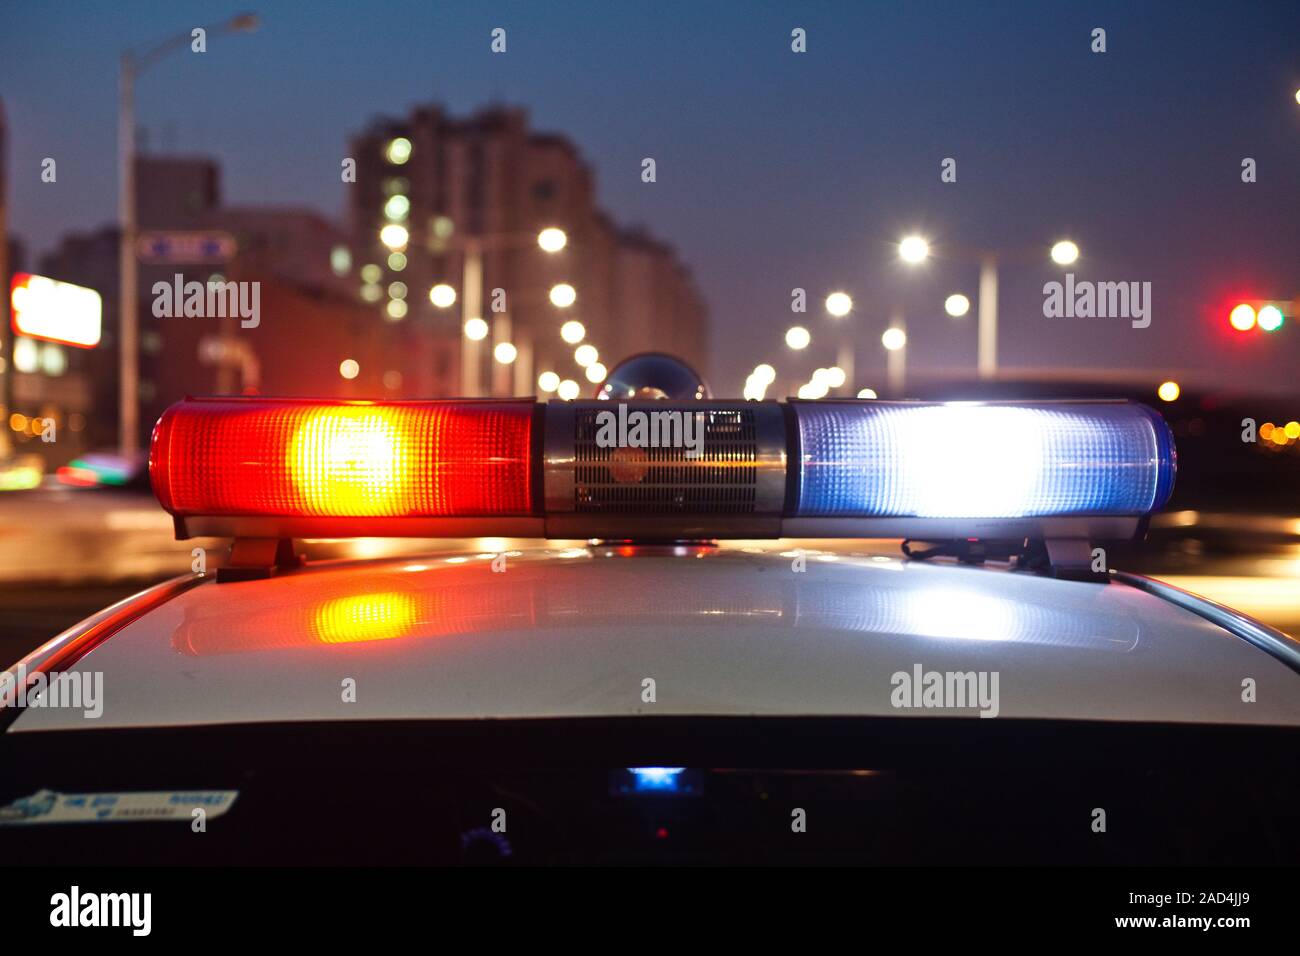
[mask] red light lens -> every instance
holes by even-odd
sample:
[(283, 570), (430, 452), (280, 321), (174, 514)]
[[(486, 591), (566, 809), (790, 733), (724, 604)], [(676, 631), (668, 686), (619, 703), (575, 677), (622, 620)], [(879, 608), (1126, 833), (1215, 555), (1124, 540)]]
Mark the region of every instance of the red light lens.
[(154, 429), (149, 467), (155, 493), (163, 507), (174, 515), (323, 516), (356, 517), (527, 515), (532, 511), (530, 476), (533, 405), (531, 401), (374, 403), (222, 398), (189, 400), (168, 408)]
[(1233, 328), (1239, 331), (1248, 331), (1256, 325), (1257, 313), (1253, 306), (1248, 303), (1242, 303), (1235, 306), (1230, 312), (1229, 321)]

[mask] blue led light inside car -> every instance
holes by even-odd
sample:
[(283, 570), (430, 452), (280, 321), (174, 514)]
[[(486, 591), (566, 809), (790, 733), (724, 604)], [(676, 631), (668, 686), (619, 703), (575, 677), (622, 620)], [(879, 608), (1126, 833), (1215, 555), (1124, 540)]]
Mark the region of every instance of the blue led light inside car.
[(1162, 507), (1171, 495), (1176, 464), (1172, 434), (1161, 416), (1141, 404), (1126, 402), (1072, 402), (1027, 404), (836, 402), (794, 403), (800, 446), (797, 514), (803, 516), (1025, 517), (1055, 515), (1144, 515)]
[(628, 769), (633, 776), (633, 792), (677, 792), (679, 783), (679, 778), (685, 769), (680, 767), (643, 767)]

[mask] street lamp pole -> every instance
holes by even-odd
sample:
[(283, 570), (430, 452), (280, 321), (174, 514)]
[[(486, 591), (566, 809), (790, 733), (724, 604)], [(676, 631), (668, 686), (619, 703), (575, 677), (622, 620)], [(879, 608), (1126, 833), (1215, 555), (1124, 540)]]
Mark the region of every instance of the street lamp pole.
[(845, 374), (844, 384), (836, 392), (842, 396), (852, 396), (856, 394), (855, 377), (855, 347), (852, 337), (845, 337), (838, 346), (836, 364)]
[[(836, 394), (841, 396), (854, 394), (855, 358), (854, 337), (844, 329), (840, 328), (836, 354), (836, 366), (842, 370), (845, 376), (842, 384), (834, 390)], [(834, 321), (847, 321), (853, 310), (852, 297), (846, 291), (834, 291), (825, 299), (825, 309)]]
[(119, 449), (124, 457), (138, 452), (138, 322), (136, 313), (138, 272), (135, 246), (137, 239), (135, 188), (135, 139), (134, 88), (137, 69), (134, 56), (129, 51), (121, 56), (119, 91), (119, 219), (120, 225), (119, 252), (119, 311), (118, 334), (119, 366)]
[[(137, 292), (138, 280), (135, 161), (135, 113), (134, 92), (136, 79), (142, 71), (170, 53), (190, 44), (193, 32), (187, 29), (138, 56), (127, 50), (121, 55), (119, 83), (119, 248), (119, 311), (118, 334), (119, 362), (119, 449), (125, 455), (138, 451), (139, 393)], [(252, 32), (261, 24), (256, 14), (244, 13), (206, 29), (209, 34)]]
[(891, 318), (889, 326), (890, 330), (898, 330), (903, 333), (902, 342), (895, 347), (887, 349), (887, 381), (891, 399), (902, 399), (905, 393), (907, 344), (905, 334), (906, 330), (905, 323), (901, 310), (896, 310)]
[(979, 378), (990, 379), (996, 377), (997, 369), (998, 307), (998, 269), (997, 256), (993, 253), (984, 253), (980, 260), (978, 307), (978, 351), (977, 363)]
[(482, 250), (480, 243), (475, 239), (467, 239), (464, 246), (462, 286), (462, 393), (464, 397), (480, 397), (481, 386), (480, 381), (482, 360), (479, 341), (470, 338), (464, 331), (466, 323), (474, 318), (482, 318), (481, 313), (483, 271)]
[(0, 413), (0, 458), (7, 458), (11, 450), (10, 430), (7, 426), (8, 417), (12, 411), (12, 350), (13, 338), (10, 319), (11, 275), (8, 257), (7, 196), (7, 153), (5, 120), (3, 104), (0, 100)]

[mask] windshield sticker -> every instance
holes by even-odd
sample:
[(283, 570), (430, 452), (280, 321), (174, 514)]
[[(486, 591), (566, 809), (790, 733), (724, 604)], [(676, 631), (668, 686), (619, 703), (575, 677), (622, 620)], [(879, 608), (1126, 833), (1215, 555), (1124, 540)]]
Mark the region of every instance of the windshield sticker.
[(190, 821), (196, 809), (202, 810), (206, 819), (223, 815), (233, 805), (239, 791), (215, 790), (64, 794), (49, 790), (41, 790), (0, 808), (0, 825), (55, 823), (82, 823), (178, 820)]

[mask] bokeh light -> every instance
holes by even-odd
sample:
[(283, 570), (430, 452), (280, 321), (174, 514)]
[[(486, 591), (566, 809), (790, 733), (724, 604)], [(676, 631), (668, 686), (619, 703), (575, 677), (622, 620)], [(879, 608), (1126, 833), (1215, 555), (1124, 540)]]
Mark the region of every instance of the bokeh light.
[(899, 244), (899, 256), (905, 262), (911, 264), (918, 264), (928, 258), (930, 253), (928, 242), (920, 236), (915, 235), (904, 238)]
[(1062, 240), (1053, 245), (1050, 252), (1051, 259), (1059, 265), (1072, 265), (1079, 259), (1079, 248), (1074, 242), (1067, 240)]
[(1255, 326), (1257, 317), (1254, 308), (1247, 303), (1240, 303), (1232, 309), (1230, 315), (1230, 325), (1239, 331), (1247, 331)]
[(827, 312), (836, 317), (843, 317), (848, 315), (852, 309), (853, 305), (852, 299), (847, 293), (840, 291), (836, 291), (827, 296), (825, 301), (825, 305)]
[(430, 301), (435, 307), (444, 309), (449, 307), (455, 303), (457, 296), (455, 289), (446, 283), (440, 283), (433, 286), (429, 294)]
[(572, 306), (576, 300), (576, 291), (573, 286), (567, 283), (559, 283), (552, 287), (549, 294), (549, 298), (552, 304), (559, 308), (566, 308)]
[(540, 231), (538, 238), (538, 245), (544, 252), (554, 253), (564, 249), (567, 243), (567, 234), (561, 229), (554, 227), (549, 227)]

